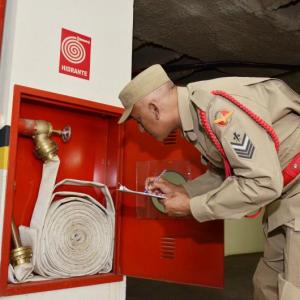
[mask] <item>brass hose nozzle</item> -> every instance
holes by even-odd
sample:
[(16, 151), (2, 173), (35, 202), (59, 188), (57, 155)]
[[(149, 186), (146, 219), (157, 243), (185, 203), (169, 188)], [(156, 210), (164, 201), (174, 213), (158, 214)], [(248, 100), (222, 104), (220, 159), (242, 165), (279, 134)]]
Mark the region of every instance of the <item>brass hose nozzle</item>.
[(35, 145), (35, 151), (38, 157), (44, 161), (52, 160), (57, 154), (58, 148), (57, 144), (52, 140), (50, 139), (51, 135), (55, 134), (61, 136), (63, 142), (67, 142), (71, 137), (71, 126), (66, 126), (61, 130), (57, 130), (53, 129), (52, 124), (49, 122), (42, 120), (19, 119), (19, 132), (23, 135), (32, 137), (34, 141)]
[(12, 232), (11, 234), (13, 243), (15, 248), (11, 250), (10, 257), (11, 264), (12, 264), (14, 268), (15, 266), (24, 264), (25, 263), (31, 263), (32, 255), (32, 251), (31, 247), (28, 247), (22, 246), (18, 230), (15, 223), (13, 219), (12, 218), (11, 227)]

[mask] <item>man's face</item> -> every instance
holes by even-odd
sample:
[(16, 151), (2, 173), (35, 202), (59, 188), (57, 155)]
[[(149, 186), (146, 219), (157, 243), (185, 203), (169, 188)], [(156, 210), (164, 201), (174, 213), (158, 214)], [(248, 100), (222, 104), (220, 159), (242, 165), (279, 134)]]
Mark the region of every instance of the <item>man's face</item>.
[(155, 138), (156, 140), (161, 141), (165, 139), (169, 135), (172, 130), (170, 130), (166, 122), (163, 122), (159, 111), (157, 107), (140, 103), (136, 103), (132, 111), (131, 116), (138, 124), (139, 130), (142, 132), (146, 132)]

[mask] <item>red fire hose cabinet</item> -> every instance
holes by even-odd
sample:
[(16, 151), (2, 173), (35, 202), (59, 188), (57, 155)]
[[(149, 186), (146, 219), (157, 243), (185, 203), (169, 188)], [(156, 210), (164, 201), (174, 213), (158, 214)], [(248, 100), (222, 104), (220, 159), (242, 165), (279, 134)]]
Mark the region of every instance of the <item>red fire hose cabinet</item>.
[[(138, 131), (135, 123), (130, 121), (121, 126), (116, 123), (123, 109), (103, 104), (21, 86), (15, 86), (12, 119), (9, 136), (9, 154), (2, 247), (0, 291), (1, 295), (20, 294), (87, 285), (100, 284), (122, 280), (123, 275), (180, 283), (223, 288), (223, 221), (199, 223), (191, 217), (183, 218), (168, 217), (156, 209), (148, 197), (117, 192), (119, 183), (133, 189), (138, 188), (141, 181), (138, 177), (140, 170), (147, 165), (188, 163), (190, 176), (195, 177), (204, 172), (204, 167), (200, 165), (199, 152), (180, 137), (180, 133), (175, 133), (163, 143), (159, 143), (149, 136)], [(11, 223), (14, 218), (16, 225), (29, 226), (37, 197), (42, 174), (43, 163), (33, 152), (34, 148), (33, 139), (19, 134), (19, 125), (21, 119), (45, 120), (51, 123), (54, 128), (62, 128), (68, 124), (72, 130), (72, 137), (68, 143), (63, 143), (58, 135), (51, 138), (58, 144), (58, 155), (60, 159), (60, 165), (57, 177), (57, 181), (67, 178), (95, 181), (108, 185), (115, 207), (115, 232), (112, 270), (105, 274), (93, 275), (13, 284), (8, 282), (8, 271), (11, 247)], [(98, 201), (104, 205), (103, 196), (96, 189), (91, 187), (88, 192), (92, 193)]]

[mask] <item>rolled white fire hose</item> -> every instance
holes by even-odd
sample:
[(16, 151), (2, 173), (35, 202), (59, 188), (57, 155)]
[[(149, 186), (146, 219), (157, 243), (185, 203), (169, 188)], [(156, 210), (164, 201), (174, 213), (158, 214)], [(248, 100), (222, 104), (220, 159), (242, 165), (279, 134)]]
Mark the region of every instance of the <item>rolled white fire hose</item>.
[[(67, 179), (55, 184), (57, 173), (59, 166), (59, 159), (57, 156), (54, 160), (44, 163), (41, 183), (38, 196), (31, 220), (30, 227), (19, 226), (21, 241), (24, 246), (31, 246), (33, 251), (33, 256), (32, 261), (35, 273), (47, 278), (63, 278), (77, 276), (89, 275), (109, 272), (112, 268), (114, 241), (115, 217), (115, 211), (112, 199), (109, 191), (106, 185), (95, 182)], [(101, 190), (106, 201), (106, 206), (104, 206), (91, 196), (86, 194), (70, 191), (61, 191), (55, 192), (55, 188), (67, 185), (86, 186), (94, 187)], [(25, 276), (19, 274), (20, 281), (37, 280), (41, 280), (41, 278), (36, 279), (28, 274)]]

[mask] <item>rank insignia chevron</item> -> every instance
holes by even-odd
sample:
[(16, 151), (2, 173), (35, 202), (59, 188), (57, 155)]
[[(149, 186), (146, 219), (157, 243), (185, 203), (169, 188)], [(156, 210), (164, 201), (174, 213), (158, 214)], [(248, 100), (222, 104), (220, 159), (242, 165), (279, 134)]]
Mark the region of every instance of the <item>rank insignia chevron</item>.
[(253, 155), (255, 148), (255, 147), (248, 136), (245, 133), (243, 136), (242, 141), (240, 141), (240, 135), (236, 133), (234, 133), (234, 140), (237, 142), (231, 142), (232, 147), (236, 153), (239, 157), (244, 158), (251, 159)]

